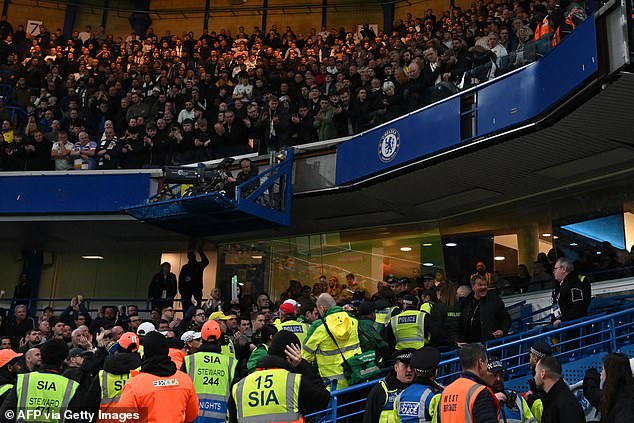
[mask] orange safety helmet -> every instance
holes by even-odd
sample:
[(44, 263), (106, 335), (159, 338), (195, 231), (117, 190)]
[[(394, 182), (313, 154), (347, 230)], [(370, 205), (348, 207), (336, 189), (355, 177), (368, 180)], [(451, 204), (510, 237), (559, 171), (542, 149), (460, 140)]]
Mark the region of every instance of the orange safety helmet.
[(140, 343), (138, 335), (132, 332), (127, 332), (122, 334), (118, 341), (119, 346), (123, 349), (129, 352), (134, 352), (138, 351)]
[(221, 329), (219, 323), (214, 320), (210, 320), (205, 322), (201, 330), (201, 336), (204, 341), (216, 341), (220, 339), (222, 335)]

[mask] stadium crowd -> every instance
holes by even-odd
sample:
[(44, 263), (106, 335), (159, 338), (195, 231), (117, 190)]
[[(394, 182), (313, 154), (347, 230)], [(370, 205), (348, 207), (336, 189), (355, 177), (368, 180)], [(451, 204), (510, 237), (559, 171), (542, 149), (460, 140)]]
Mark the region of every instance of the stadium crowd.
[[(0, 110), (2, 141), (0, 145), (0, 170), (126, 169), (188, 163), (252, 152), (265, 152), (283, 147), (356, 134), (536, 60), (567, 36), (597, 6), (569, 0), (538, 2), (489, 2), (480, 1), (467, 8), (438, 12), (428, 9), (422, 17), (410, 15), (395, 22), (392, 32), (375, 32), (366, 25), (360, 32), (324, 27), (301, 34), (288, 27), (279, 32), (276, 25), (264, 31), (255, 26), (249, 35), (243, 26), (234, 34), (224, 28), (195, 36), (194, 32), (155, 34), (151, 28), (143, 35), (132, 33), (124, 39), (90, 27), (65, 39), (60, 28), (51, 33), (43, 23), (37, 36), (31, 37), (20, 24), (15, 27), (3, 17), (0, 23), (0, 70), (3, 84), (9, 88)], [(24, 111), (11, 118), (10, 104)]]
[[(163, 418), (183, 406), (183, 414), (171, 421), (192, 421), (195, 416), (229, 417), (232, 422), (240, 421), (258, 408), (244, 405), (265, 402), (264, 396), (255, 401), (251, 394), (262, 391), (258, 375), (269, 375), (267, 381), (277, 389), (287, 386), (287, 398), (293, 397), (295, 402), (284, 409), (295, 417), (323, 410), (329, 401), (328, 385), (335, 382), (339, 388), (380, 376), (380, 366), (391, 370), (382, 383), (375, 386), (367, 401), (363, 422), (391, 421), (382, 413), (398, 409), (396, 395), (414, 382), (433, 387), (434, 395), (443, 391), (433, 380), (442, 353), (459, 349), (461, 364), (468, 380), (488, 386), (483, 401), (477, 401), (474, 413), (499, 414), (499, 404), (519, 397), (505, 394), (499, 360), (488, 358), (482, 343), (507, 336), (512, 322), (504, 304), (490, 285), (490, 274), (480, 265), (467, 284), (458, 286), (448, 280), (425, 278), (414, 283), (407, 278), (390, 277), (380, 282), (376, 294), (349, 273), (344, 284), (323, 275), (311, 286), (293, 280), (276, 305), (264, 291), (255, 297), (246, 293), (228, 301), (218, 287), (202, 300), (202, 273), (209, 261), (199, 249), (200, 261), (193, 250), (177, 278), (166, 262), (152, 279), (147, 296), (153, 307), (147, 317), (139, 313), (139, 305), (103, 306), (95, 316), (90, 313), (82, 296), (77, 294), (59, 316), (48, 306), (38, 317), (30, 317), (24, 300), (31, 297), (27, 276), (23, 275), (15, 289), (11, 317), (2, 309), (0, 356), (0, 405), (0, 419), (4, 411), (20, 409), (30, 373), (36, 380), (64, 382), (59, 389), (72, 389), (73, 397), (65, 399), (67, 407), (76, 410), (102, 411), (115, 406), (142, 409)], [(590, 284), (575, 272), (573, 263), (561, 258), (553, 266), (553, 325), (586, 316), (590, 301)], [(550, 386), (537, 377), (525, 400), (527, 415), (551, 412), (547, 393), (562, 375), (557, 360), (547, 361), (546, 370), (536, 369), (536, 374), (552, 380)], [(158, 380), (178, 380), (179, 392), (156, 390)], [(176, 316), (174, 304), (177, 289), (185, 300), (182, 318)], [(534, 347), (545, 355), (552, 353), (551, 346), (541, 344)], [(434, 413), (435, 402), (425, 404), (426, 416)], [(581, 422), (568, 415), (569, 420), (554, 419), (542, 421)], [(169, 397), (175, 407), (159, 405)], [(27, 390), (35, 398), (39, 395), (37, 390)], [(253, 421), (296, 421), (278, 419)]]

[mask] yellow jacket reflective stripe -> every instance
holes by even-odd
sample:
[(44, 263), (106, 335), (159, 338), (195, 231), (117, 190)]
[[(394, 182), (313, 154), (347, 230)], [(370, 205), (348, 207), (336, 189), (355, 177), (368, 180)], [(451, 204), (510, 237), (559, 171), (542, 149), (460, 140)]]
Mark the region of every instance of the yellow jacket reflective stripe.
[(184, 362), (187, 373), (192, 380), (199, 400), (199, 416), (196, 423), (224, 423), (227, 416), (227, 404), (231, 391), (231, 384), (233, 380), (236, 366), (236, 362), (233, 358), (216, 353), (210, 352), (197, 352), (186, 357)]
[(333, 335), (337, 333), (337, 327), (330, 325), (340, 321), (345, 321), (349, 325), (348, 330), (337, 338), (338, 349), (335, 343), (326, 330), (322, 321), (318, 321), (314, 322), (306, 338), (302, 347), (302, 354), (303, 358), (310, 362), (316, 362), (322, 378), (329, 382), (337, 379), (337, 388), (347, 387), (348, 383), (343, 374), (343, 360), (341, 354), (347, 359), (362, 353), (360, 346), (358, 334), (358, 322), (355, 318), (351, 317), (339, 307), (335, 307), (335, 312), (327, 313), (326, 320)]
[(386, 326), (389, 322), (394, 311), (398, 307), (389, 307), (379, 310), (378, 309), (375, 313), (375, 320), (378, 324)]
[(413, 348), (417, 349), (423, 347), (426, 343), (424, 326), (426, 313), (416, 310), (407, 310), (391, 318), (391, 326), (395, 337), (396, 343), (395, 350), (401, 350), (407, 348)]
[(275, 325), (279, 332), (281, 330), (286, 330), (294, 333), (300, 340), (301, 344), (303, 344), (306, 337), (308, 329), (306, 325), (295, 320), (288, 320)]
[(119, 375), (106, 372), (102, 369), (99, 373), (99, 378), (101, 390), (101, 408), (107, 408), (108, 405), (119, 401), (123, 387), (131, 376), (130, 373)]
[[(17, 394), (17, 409), (39, 409), (43, 414), (36, 418), (36, 416), (27, 414), (21, 421), (53, 422), (57, 423), (64, 420), (64, 413), (67, 408), (79, 385), (78, 383), (60, 375), (49, 373), (31, 372), (33, 373), (21, 374), (17, 376), (16, 390)], [(61, 419), (57, 417), (61, 415)]]
[(240, 423), (303, 422), (304, 420), (298, 409), (298, 397), (301, 380), (301, 374), (291, 373), (284, 369), (268, 369), (253, 372), (234, 386), (232, 391), (237, 407), (237, 418)]

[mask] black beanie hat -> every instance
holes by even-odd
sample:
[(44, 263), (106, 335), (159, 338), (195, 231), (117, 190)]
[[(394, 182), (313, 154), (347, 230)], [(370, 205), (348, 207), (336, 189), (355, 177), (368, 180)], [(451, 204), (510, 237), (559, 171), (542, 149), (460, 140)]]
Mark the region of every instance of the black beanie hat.
[(69, 347), (63, 340), (59, 339), (53, 339), (46, 342), (40, 347), (41, 357), (42, 363), (53, 366), (61, 366), (68, 355), (69, 351)]
[(268, 354), (280, 357), (286, 359), (286, 355), (285, 351), (288, 344), (295, 344), (301, 348), (301, 343), (298, 337), (293, 333), (289, 331), (285, 330), (281, 330), (273, 336), (271, 346), (269, 347)]
[(147, 358), (155, 356), (168, 356), (169, 350), (169, 346), (167, 338), (163, 335), (157, 331), (153, 331), (144, 336), (143, 342), (143, 346), (144, 358), (148, 357)]

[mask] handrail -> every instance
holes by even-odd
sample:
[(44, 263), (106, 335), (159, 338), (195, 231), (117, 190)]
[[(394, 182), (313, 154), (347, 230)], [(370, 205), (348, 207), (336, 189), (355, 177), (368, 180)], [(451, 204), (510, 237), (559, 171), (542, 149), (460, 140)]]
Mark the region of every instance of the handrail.
[[(630, 308), (613, 313), (590, 318), (585, 320), (581, 319), (572, 324), (542, 332), (538, 332), (517, 340), (488, 347), (487, 351), (493, 353), (509, 352), (509, 354), (500, 354), (501, 359), (514, 362), (507, 365), (507, 369), (511, 374), (528, 363), (521, 363), (521, 358), (526, 356), (526, 351), (517, 348), (523, 345), (528, 345), (537, 340), (548, 338), (559, 337), (562, 341), (559, 346), (584, 341), (590, 342), (580, 348), (560, 352), (555, 355), (574, 354), (582, 349), (592, 351), (598, 347), (608, 344), (612, 351), (618, 351), (618, 340), (631, 335), (629, 331), (625, 334), (617, 334), (617, 330), (633, 325), (634, 315), (634, 306)], [(305, 417), (312, 417), (323, 416), (327, 422), (336, 421), (337, 407), (346, 407), (354, 403), (338, 404), (338, 397), (372, 387), (381, 379), (375, 380), (337, 390), (332, 391), (330, 404), (326, 409)], [(439, 378), (447, 378), (459, 374), (458, 356), (440, 361), (439, 369), (449, 368), (449, 373), (442, 374)], [(579, 336), (569, 339), (564, 339), (564, 335), (579, 329)], [(625, 315), (633, 318), (617, 327), (617, 321)], [(609, 323), (608, 327), (596, 327), (601, 323)], [(592, 331), (583, 332), (583, 329), (591, 329)], [(610, 338), (605, 338), (601, 336), (606, 334)], [(592, 340), (598, 336), (599, 340)]]

